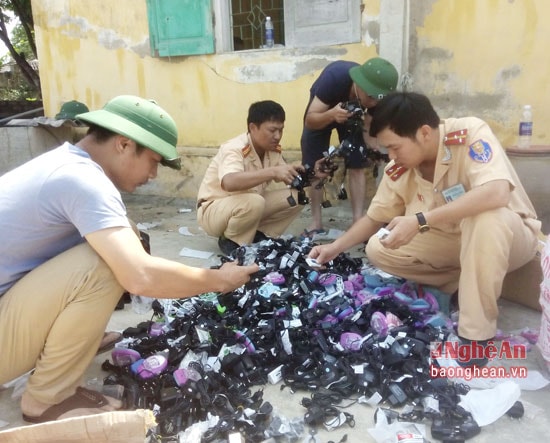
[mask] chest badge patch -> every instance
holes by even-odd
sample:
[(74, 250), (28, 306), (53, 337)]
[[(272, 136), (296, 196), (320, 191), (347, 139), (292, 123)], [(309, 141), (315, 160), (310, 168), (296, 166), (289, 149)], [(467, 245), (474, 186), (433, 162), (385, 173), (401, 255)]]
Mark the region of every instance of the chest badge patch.
[(469, 155), (474, 161), (482, 163), (488, 163), (492, 159), (493, 153), (491, 148), (489, 144), (482, 140), (477, 140), (469, 146)]

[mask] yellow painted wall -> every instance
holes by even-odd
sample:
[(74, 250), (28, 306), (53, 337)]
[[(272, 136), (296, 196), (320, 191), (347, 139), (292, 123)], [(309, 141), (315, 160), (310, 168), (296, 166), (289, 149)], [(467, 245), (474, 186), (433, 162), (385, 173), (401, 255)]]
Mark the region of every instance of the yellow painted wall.
[(423, 1), (411, 0), (412, 21), (411, 34), (416, 40), (411, 56), (410, 70), (413, 75), (414, 87), (430, 96), (437, 107), (441, 117), (468, 115), (476, 115), (485, 119), (499, 136), (504, 146), (511, 146), (517, 142), (517, 132), (521, 109), (524, 104), (532, 104), (534, 113), (534, 144), (550, 144), (550, 135), (545, 124), (550, 118), (550, 58), (548, 52), (548, 43), (550, 39), (550, 2), (546, 0), (451, 0)]
[(303, 110), (307, 101), (309, 87), (325, 65), (334, 60), (345, 59), (361, 62), (377, 54), (378, 39), (403, 39), (402, 34), (383, 32), (403, 26), (409, 50), (404, 56), (403, 71), (408, 73), (410, 88), (428, 94), (442, 117), (476, 115), (487, 120), (506, 147), (515, 144), (521, 106), (528, 103), (534, 107), (534, 144), (550, 144), (550, 135), (544, 123), (550, 116), (549, 84), (550, 66), (547, 44), (550, 39), (550, 3), (546, 0), (401, 0), (399, 4), (409, 7), (408, 29), (399, 22), (393, 23), (391, 13), (384, 14), (383, 3), (396, 0), (363, 0), (363, 43), (307, 49), (263, 50), (189, 57), (153, 58), (150, 54), (145, 0), (32, 0), (44, 103), (47, 115), (54, 116), (64, 101), (75, 99), (85, 102), (91, 109), (99, 108), (113, 96), (128, 93), (155, 99), (175, 117), (180, 131), (179, 145), (184, 146), (215, 146), (245, 129), (246, 110), (251, 102), (268, 98), (280, 102), (288, 112), (283, 145), (298, 150)]
[[(74, 99), (86, 103), (90, 109), (100, 108), (112, 97), (121, 94), (133, 94), (154, 99), (175, 118), (180, 132), (178, 143), (182, 146), (216, 146), (246, 129), (247, 107), (256, 100), (272, 99), (282, 104), (287, 114), (283, 146), (298, 150), (304, 109), (308, 99), (309, 88), (323, 67), (331, 61), (340, 59), (353, 60), (361, 63), (377, 54), (376, 45), (362, 43), (311, 49), (263, 50), (200, 56), (163, 58), (150, 57), (146, 4), (144, 0), (53, 0), (43, 1), (34, 0), (32, 4), (35, 24), (45, 115), (54, 116), (63, 102)], [(363, 20), (379, 13), (379, 0), (363, 1), (366, 7)]]

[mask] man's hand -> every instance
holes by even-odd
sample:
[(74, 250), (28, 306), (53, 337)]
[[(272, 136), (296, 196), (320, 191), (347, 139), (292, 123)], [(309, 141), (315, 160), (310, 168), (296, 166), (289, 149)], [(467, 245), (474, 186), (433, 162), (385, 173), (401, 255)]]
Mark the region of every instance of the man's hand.
[(259, 268), (258, 264), (254, 264), (243, 266), (238, 265), (237, 262), (226, 262), (220, 268), (219, 272), (223, 274), (226, 281), (227, 287), (221, 292), (226, 293), (236, 289), (240, 287), (249, 281), (251, 274), (258, 272)]
[(353, 114), (350, 112), (346, 109), (342, 107), (342, 103), (340, 103), (330, 109), (330, 112), (335, 122), (339, 124), (346, 122), (348, 118)]
[(380, 239), (380, 243), (385, 247), (389, 249), (397, 249), (402, 246), (408, 244), (418, 233), (418, 221), (415, 215), (410, 216), (399, 216), (394, 218), (386, 227), (390, 232), (384, 238)]
[(323, 179), (328, 177), (333, 173), (335, 169), (329, 164), (327, 163), (327, 159), (325, 158), (321, 158), (316, 161), (314, 167), (314, 174), (315, 178), (319, 179)]
[(292, 183), (295, 177), (297, 177), (300, 173), (304, 171), (304, 167), (300, 165), (288, 164), (284, 164), (286, 165), (281, 165), (273, 167), (273, 172), (274, 176), (273, 180), (276, 182), (283, 182), (288, 185)]
[(309, 258), (313, 258), (321, 265), (326, 263), (332, 260), (338, 256), (340, 252), (334, 247), (334, 243), (327, 244), (315, 246), (308, 255)]

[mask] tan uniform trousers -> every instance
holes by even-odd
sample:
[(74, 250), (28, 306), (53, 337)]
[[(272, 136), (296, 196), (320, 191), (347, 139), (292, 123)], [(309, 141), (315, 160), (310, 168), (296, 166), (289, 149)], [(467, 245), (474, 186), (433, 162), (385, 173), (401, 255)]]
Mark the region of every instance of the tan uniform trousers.
[(0, 361), (0, 384), (7, 382), (35, 368), (27, 383), (27, 392), (35, 399), (46, 404), (57, 404), (73, 394), (87, 368), (95, 356), (107, 324), (123, 291), (110, 269), (88, 244), (84, 243), (72, 248), (44, 263), (27, 274), (0, 298), (0, 347), (2, 354)]
[(522, 221), (520, 216), (506, 208), (502, 208), (483, 213), (463, 220), (461, 224), (461, 234), (448, 234), (433, 229), (425, 233), (417, 234), (410, 243), (395, 250), (384, 248), (376, 236), (370, 238), (365, 251), (370, 262), (386, 272), (424, 284), (434, 286), (443, 291), (450, 294), (458, 289), (459, 303), (459, 321), (458, 334), (464, 338), (482, 340), (494, 337), (496, 332), (498, 312), (497, 300), (500, 296), (505, 275), (529, 262), (536, 255), (538, 238)]
[[(262, 195), (251, 193), (236, 194), (219, 199), (203, 203), (197, 212), (197, 218), (200, 225), (209, 235), (217, 237), (224, 235), (240, 245), (251, 243), (257, 230), (271, 237), (278, 237), (283, 233), (304, 207), (300, 205), (290, 207), (287, 199), (291, 192), (287, 189), (279, 189), (266, 192)], [(292, 190), (294, 198), (297, 200), (296, 192)]]

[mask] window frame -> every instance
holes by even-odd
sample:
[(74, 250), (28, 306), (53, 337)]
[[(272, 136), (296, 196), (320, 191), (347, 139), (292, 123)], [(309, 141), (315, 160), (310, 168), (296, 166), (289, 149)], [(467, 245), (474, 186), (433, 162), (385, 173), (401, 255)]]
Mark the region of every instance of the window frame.
[[(328, 46), (361, 42), (361, 0), (283, 0), (284, 4), (285, 38), (285, 46), (276, 46), (272, 48), (258, 48), (246, 50), (243, 52)], [(212, 21), (212, 28), (208, 38), (213, 39), (212, 54), (223, 54), (239, 52), (234, 50), (232, 31), (233, 27), (231, 7), (229, 0), (210, 0), (201, 19)], [(206, 52), (178, 53), (177, 37), (167, 35), (163, 40), (159, 37), (164, 33), (159, 30), (159, 21), (153, 23), (151, 19), (161, 12), (154, 9), (157, 0), (147, 0), (151, 53), (154, 57), (166, 57), (200, 55), (209, 54)], [(330, 11), (331, 7), (339, 7), (342, 12), (341, 17), (347, 15), (347, 20), (338, 22), (326, 21), (332, 17)], [(165, 20), (170, 20), (171, 15), (164, 10)], [(310, 11), (316, 8), (319, 13), (312, 15)], [(158, 48), (164, 48), (164, 52), (161, 56)], [(320, 19), (319, 23), (315, 23), (316, 16)], [(172, 48), (172, 39), (175, 48)]]

